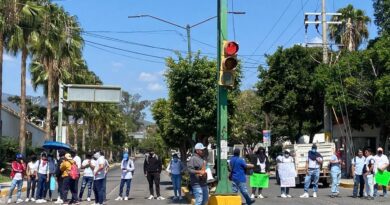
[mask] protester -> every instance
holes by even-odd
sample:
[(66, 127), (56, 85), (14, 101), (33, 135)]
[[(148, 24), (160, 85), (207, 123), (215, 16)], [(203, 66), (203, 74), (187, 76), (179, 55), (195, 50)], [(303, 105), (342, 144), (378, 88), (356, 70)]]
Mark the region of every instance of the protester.
[[(126, 153), (123, 155), (123, 159), (121, 163), (121, 170), (122, 170), (120, 186), (119, 195), (117, 199), (116, 197), (117, 202), (119, 200), (128, 200), (129, 195), (130, 191), (131, 182), (132, 180), (133, 174), (132, 174), (135, 169), (133, 160), (129, 159), (129, 157), (128, 153)], [(123, 199), (123, 190), (125, 183), (126, 185), (126, 195)]]
[(62, 204), (63, 202), (62, 198), (63, 188), (63, 182), (62, 173), (60, 169), (60, 167), (65, 158), (65, 156), (66, 152), (63, 150), (59, 150), (58, 153), (59, 153), (59, 157), (57, 165), (56, 174), (57, 181), (58, 187), (58, 198), (56, 202), (54, 203), (58, 204)]
[(330, 162), (330, 168), (332, 180), (331, 192), (332, 192), (330, 196), (333, 198), (339, 196), (339, 186), (341, 178), (341, 166), (343, 162), (342, 163), (341, 154), (342, 153), (334, 151), (334, 153), (331, 157)]
[[(281, 198), (290, 198), (292, 197), (289, 193), (291, 185), (287, 183), (289, 179), (290, 180), (293, 181), (294, 186), (295, 184), (295, 174), (294, 177), (290, 176), (283, 176), (286, 175), (286, 174), (284, 169), (282, 173), (282, 170), (280, 170), (284, 164), (292, 164), (293, 170), (291, 170), (295, 172), (295, 169), (294, 160), (290, 153), (291, 151), (288, 149), (287, 148), (284, 152), (284, 154), (277, 157), (277, 165), (280, 182), (281, 190)], [(286, 183), (286, 184), (283, 183), (287, 182)]]
[(183, 173), (185, 169), (185, 165), (181, 162), (177, 154), (173, 154), (172, 158), (169, 164), (169, 173), (171, 174), (171, 178), (173, 186), (174, 195), (173, 200), (182, 200), (183, 198), (181, 194), (181, 185), (182, 173)]
[(318, 188), (318, 184), (320, 172), (320, 168), (322, 164), (323, 160), (323, 158), (320, 153), (317, 152), (317, 145), (313, 144), (311, 149), (308, 153), (308, 157), (306, 163), (306, 175), (304, 185), (304, 194), (299, 197), (302, 198), (306, 198), (310, 197), (308, 191), (311, 183), (313, 182), (313, 195), (312, 195), (315, 199), (317, 196)]
[(352, 171), (354, 182), (353, 194), (353, 198), (356, 198), (358, 193), (358, 188), (359, 190), (359, 196), (360, 198), (363, 197), (364, 186), (363, 169), (365, 161), (365, 157), (363, 156), (363, 152), (360, 148), (357, 152), (356, 156), (352, 159)]
[(149, 154), (145, 157), (144, 166), (144, 173), (147, 178), (149, 185), (150, 196), (147, 198), (151, 201), (154, 197), (153, 183), (155, 186), (157, 196), (157, 200), (165, 200), (165, 198), (161, 196), (160, 191), (160, 176), (162, 169), (162, 162), (161, 160), (154, 152), (152, 148), (150, 151), (149, 149)]
[[(388, 157), (384, 154), (383, 153), (383, 149), (384, 148), (380, 147), (377, 149), (377, 153), (374, 158), (375, 160), (375, 173), (386, 171), (389, 165), (389, 161)], [(388, 197), (387, 190), (387, 186), (381, 185), (382, 187), (383, 193), (383, 197)], [(375, 184), (374, 189), (374, 195), (375, 197), (379, 196), (378, 193), (378, 189), (379, 185), (377, 184)]]
[(82, 163), (81, 168), (84, 169), (83, 175), (82, 182), (79, 194), (79, 201), (81, 201), (83, 196), (84, 191), (86, 187), (87, 186), (88, 186), (87, 201), (91, 201), (91, 199), (92, 185), (94, 180), (94, 176), (93, 171), (91, 167), (96, 163), (95, 160), (92, 159), (92, 155), (93, 154), (89, 153), (87, 155), (86, 153), (86, 158)]
[[(67, 153), (66, 155), (65, 153), (65, 158), (61, 164), (60, 169), (62, 173), (63, 183), (63, 190), (62, 195), (61, 197), (64, 202), (64, 204), (74, 204), (78, 203), (77, 194), (76, 190), (75, 189), (75, 179), (74, 175), (78, 173), (75, 173), (74, 169), (77, 169), (77, 166), (71, 155), (72, 154)], [(70, 201), (67, 201), (67, 198), (68, 192), (70, 190), (72, 197)]]
[[(244, 159), (240, 158), (240, 149), (236, 148), (233, 153), (234, 155), (230, 160), (231, 177), (232, 185), (232, 189), (234, 193), (238, 193), (239, 190), (245, 199), (247, 205), (253, 204), (256, 201), (250, 197), (248, 191), (246, 181), (246, 169), (249, 169), (254, 168), (254, 165), (245, 163)], [(264, 162), (265, 164), (265, 160), (264, 158)]]
[[(105, 165), (104, 174), (103, 189), (103, 201), (106, 201), (106, 197), (107, 195), (106, 191), (107, 183), (107, 176), (110, 166), (109, 162), (108, 161), (106, 157), (105, 160)], [(103, 152), (101, 152), (102, 156), (105, 157)]]
[(363, 168), (363, 174), (365, 182), (366, 190), (366, 196), (368, 200), (373, 200), (374, 198), (374, 172), (375, 160), (373, 155), (372, 157), (372, 151), (369, 147), (367, 150), (366, 148), (365, 155), (366, 155), (365, 164)]
[(48, 154), (48, 158), (49, 174), (49, 179), (47, 183), (46, 184), (45, 192), (44, 194), (44, 198), (46, 198), (48, 192), (49, 194), (49, 201), (52, 201), (52, 193), (55, 189), (55, 185), (53, 188), (54, 188), (52, 191), (51, 186), (51, 184), (55, 183), (55, 178), (57, 167), (57, 162), (53, 155), (54, 154)]
[[(82, 162), (80, 157), (78, 156), (77, 151), (78, 150), (75, 150), (71, 153), (74, 161), (77, 166), (78, 170), (81, 170), (81, 164)], [(75, 187), (76, 193), (78, 193), (78, 189), (79, 179), (76, 179), (75, 182)], [(80, 200), (78, 199), (77, 199), (78, 201)]]
[[(35, 199), (35, 190), (37, 182), (37, 173), (38, 169), (37, 164), (37, 157), (36, 155), (32, 155), (31, 157), (31, 161), (27, 164), (27, 168), (26, 172), (27, 178), (27, 185), (26, 198), (25, 202), (33, 201), (34, 203)], [(30, 197), (31, 195), (31, 199)]]
[(104, 199), (104, 188), (103, 190), (105, 175), (106, 165), (106, 161), (104, 157), (105, 156), (102, 156), (100, 151), (96, 151), (93, 157), (96, 161), (96, 163), (91, 165), (91, 168), (93, 168), (94, 180), (93, 188), (95, 197), (95, 205), (103, 205)]
[(21, 199), (21, 195), (23, 183), (23, 174), (26, 170), (26, 166), (23, 161), (23, 155), (21, 154), (16, 154), (16, 160), (12, 162), (11, 167), (13, 168), (12, 169), (10, 177), (12, 179), (11, 186), (9, 190), (9, 194), (7, 204), (8, 202), (8, 204), (12, 202), (12, 195), (15, 188), (17, 185), (17, 198), (16, 203), (21, 203), (24, 201)]
[(38, 162), (38, 183), (37, 181), (36, 203), (44, 203), (48, 202), (44, 199), (45, 190), (46, 188), (46, 184), (49, 180), (49, 166), (48, 164), (47, 153), (42, 151), (40, 159)]
[(202, 143), (197, 143), (194, 148), (195, 149), (195, 153), (189, 160), (187, 164), (187, 168), (190, 175), (190, 185), (191, 185), (195, 200), (195, 205), (206, 205), (208, 201), (209, 196), (209, 192), (207, 184), (207, 180), (206, 167), (207, 162), (203, 159), (204, 155), (204, 151), (205, 147)]
[[(253, 173), (260, 174), (262, 174), (269, 173), (270, 167), (270, 165), (268, 157), (266, 155), (265, 150), (263, 147), (259, 147), (252, 156), (251, 154), (250, 157), (250, 161), (254, 166)], [(252, 193), (251, 197), (252, 199), (257, 198), (264, 198), (264, 196), (262, 194), (262, 192), (263, 188), (252, 187)], [(258, 191), (258, 195), (256, 195), (256, 190)]]

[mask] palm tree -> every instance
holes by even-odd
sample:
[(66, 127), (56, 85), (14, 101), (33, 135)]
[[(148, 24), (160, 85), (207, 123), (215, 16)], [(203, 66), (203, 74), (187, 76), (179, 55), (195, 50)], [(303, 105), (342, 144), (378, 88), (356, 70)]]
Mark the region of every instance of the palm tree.
[(29, 52), (29, 48), (31, 40), (36, 34), (37, 25), (39, 24), (40, 19), (39, 19), (42, 11), (41, 7), (33, 1), (26, 1), (22, 0), (18, 1), (14, 0), (12, 5), (14, 9), (16, 22), (10, 29), (11, 33), (7, 43), (7, 50), (15, 55), (21, 50), (21, 91), (20, 116), (19, 139), (19, 146), (21, 153), (25, 153), (25, 144), (26, 126), (25, 122), (26, 118), (26, 67), (27, 59)]
[(345, 24), (338, 25), (332, 24), (329, 26), (330, 32), (329, 36), (331, 40), (333, 40), (338, 44), (340, 44), (343, 49), (347, 49), (349, 51), (354, 51), (358, 49), (363, 40), (368, 39), (369, 35), (367, 24), (371, 21), (369, 17), (365, 15), (364, 11), (359, 9), (355, 9), (350, 3), (347, 7), (339, 9), (337, 12), (342, 14), (341, 18), (336, 16), (332, 17), (332, 21), (342, 20)]

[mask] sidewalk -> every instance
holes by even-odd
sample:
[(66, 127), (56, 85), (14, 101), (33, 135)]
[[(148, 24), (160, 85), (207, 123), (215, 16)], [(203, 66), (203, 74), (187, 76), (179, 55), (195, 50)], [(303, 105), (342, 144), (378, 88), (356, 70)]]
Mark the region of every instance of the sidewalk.
[[(352, 189), (354, 184), (354, 183), (353, 179), (341, 179), (340, 183), (340, 187), (347, 188), (348, 188)], [(390, 186), (387, 187), (390, 192)], [(381, 190), (381, 186), (379, 189)]]

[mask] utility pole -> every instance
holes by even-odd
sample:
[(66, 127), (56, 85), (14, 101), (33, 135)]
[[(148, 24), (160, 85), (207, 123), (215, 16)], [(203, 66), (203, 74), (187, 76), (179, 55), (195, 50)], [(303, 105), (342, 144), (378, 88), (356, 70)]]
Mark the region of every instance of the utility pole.
[[(322, 40), (323, 58), (323, 62), (324, 64), (328, 64), (328, 50), (327, 31), (327, 25), (330, 24), (342, 24), (342, 22), (338, 21), (327, 21), (327, 15), (332, 16), (339, 16), (342, 14), (340, 13), (326, 13), (326, 9), (325, 4), (326, 0), (322, 0), (322, 8), (321, 13), (305, 13), (305, 22), (306, 29), (309, 24), (316, 24), (316, 28), (321, 22), (322, 26)], [(332, 119), (330, 109), (326, 104), (325, 99), (324, 97), (324, 130), (326, 141), (331, 141), (332, 131)], [(308, 18), (309, 15), (313, 15), (317, 17), (315, 21), (309, 21)], [(321, 15), (321, 21), (317, 20), (319, 15)]]
[(63, 96), (64, 90), (64, 86), (60, 80), (59, 85), (59, 100), (58, 115), (58, 119), (57, 132), (56, 141), (59, 142), (63, 142), (62, 139), (62, 133), (63, 109), (63, 103), (64, 101)]
[[(228, 146), (227, 148), (228, 132), (227, 103), (227, 88), (218, 84), (218, 88), (217, 121), (217, 147), (218, 159), (217, 157), (218, 184), (216, 190), (216, 194), (225, 194), (232, 193), (232, 189), (230, 183), (228, 179), (227, 154)], [(223, 41), (226, 40), (228, 35), (227, 30), (227, 0), (218, 0), (218, 11), (217, 42), (217, 52), (218, 56), (217, 61), (217, 72), (220, 72), (221, 62), (221, 56), (223, 44)]]

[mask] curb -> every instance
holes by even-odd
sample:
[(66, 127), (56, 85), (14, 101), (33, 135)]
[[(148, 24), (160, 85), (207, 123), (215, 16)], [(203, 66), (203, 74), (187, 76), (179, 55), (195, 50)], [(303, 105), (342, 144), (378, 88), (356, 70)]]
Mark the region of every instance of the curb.
[[(3, 198), (8, 198), (9, 192), (9, 188), (5, 189), (2, 189), (1, 191), (1, 195), (0, 197)], [(20, 192), (23, 192), (21, 193), (26, 192), (27, 188), (28, 187), (23, 186), (22, 189), (23, 190)], [(17, 189), (16, 187), (12, 195), (16, 194), (17, 193)]]
[[(347, 183), (343, 183), (341, 182), (339, 186), (343, 188), (353, 189), (354, 185), (355, 184)], [(387, 186), (387, 190), (390, 191), (390, 186)], [(378, 187), (378, 190), (382, 190), (382, 187)]]
[(188, 203), (191, 203), (189, 204), (193, 205), (195, 204), (195, 200), (190, 193), (187, 187), (181, 187), (182, 192), (184, 195), (184, 196)]

